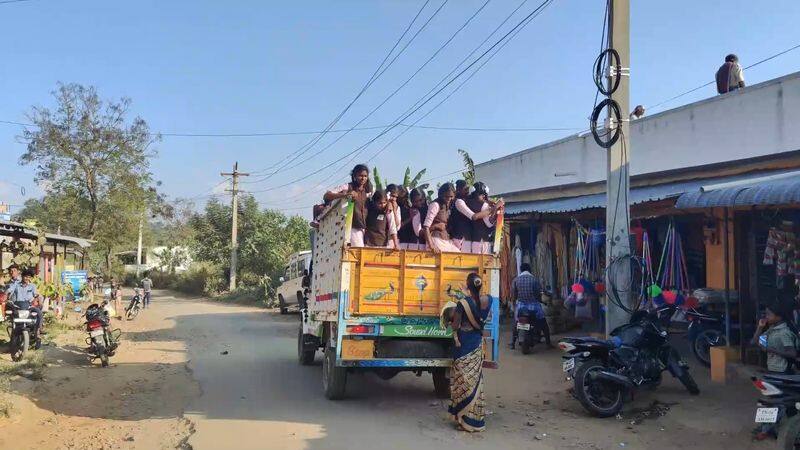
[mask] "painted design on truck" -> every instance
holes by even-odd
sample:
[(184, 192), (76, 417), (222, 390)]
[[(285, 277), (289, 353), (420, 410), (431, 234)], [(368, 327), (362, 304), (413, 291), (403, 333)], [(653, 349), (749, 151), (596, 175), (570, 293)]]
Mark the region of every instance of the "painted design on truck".
[(395, 292), (395, 288), (394, 284), (390, 282), (388, 289), (382, 289), (371, 292), (365, 295), (363, 298), (368, 301), (376, 301), (381, 299), (387, 295), (393, 294)]
[(452, 332), (449, 328), (445, 330), (437, 325), (382, 325), (380, 334), (381, 336), (396, 337), (419, 338), (448, 338), (452, 336)]
[(427, 287), (429, 285), (427, 280), (424, 275), (421, 275), (415, 279), (415, 286), (417, 287), (419, 294), (419, 304), (420, 310), (423, 310), (423, 297), (424, 291)]

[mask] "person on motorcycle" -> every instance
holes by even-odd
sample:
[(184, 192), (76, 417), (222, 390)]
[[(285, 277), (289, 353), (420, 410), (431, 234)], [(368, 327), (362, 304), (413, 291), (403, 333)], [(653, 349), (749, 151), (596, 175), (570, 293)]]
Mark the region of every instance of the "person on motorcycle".
[(13, 281), (14, 278), (12, 274), (12, 281), (6, 291), (8, 295), (8, 303), (22, 303), (27, 302), (31, 304), (29, 310), (36, 313), (35, 326), (38, 333), (42, 333), (41, 325), (42, 323), (42, 311), (40, 307), (33, 305), (35, 299), (40, 298), (36, 288), (32, 281), (34, 274), (32, 270), (29, 269), (22, 272), (22, 280), (18, 282)]
[(512, 332), (512, 340), (510, 344), (510, 349), (515, 349), (518, 333), (516, 326), (517, 319), (520, 311), (523, 310), (533, 311), (535, 319), (534, 325), (538, 327), (542, 332), (545, 338), (546, 346), (553, 347), (550, 336), (550, 330), (545, 318), (544, 310), (541, 303), (541, 286), (538, 280), (531, 272), (531, 266), (527, 262), (520, 265), (521, 272), (512, 282), (512, 300), (514, 303), (514, 321), (515, 325)]

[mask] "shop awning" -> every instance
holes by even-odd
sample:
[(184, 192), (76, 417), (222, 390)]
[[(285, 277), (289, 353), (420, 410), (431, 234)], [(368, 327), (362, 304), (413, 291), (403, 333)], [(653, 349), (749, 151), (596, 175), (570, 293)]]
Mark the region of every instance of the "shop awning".
[(676, 203), (676, 208), (685, 209), (698, 208), (796, 204), (800, 203), (800, 170), (771, 175), (752, 177), (748, 179), (733, 182), (712, 184), (706, 183), (698, 189), (690, 191), (680, 196)]
[[(791, 176), (796, 172), (784, 171), (780, 172), (772, 172), (766, 173), (748, 174), (693, 180), (681, 181), (651, 186), (633, 187), (630, 192), (630, 204), (633, 205), (672, 198), (679, 197), (679, 202), (688, 195), (701, 192), (702, 187), (734, 185), (743, 182), (748, 186), (765, 178), (773, 177), (786, 183), (794, 178), (796, 183), (800, 186), (800, 178)], [(606, 193), (599, 193), (590, 195), (523, 202), (506, 202), (505, 213), (509, 215), (528, 213), (559, 213), (576, 211), (595, 208), (606, 208)], [(785, 191), (776, 191), (770, 194), (770, 198), (779, 198), (788, 196)], [(683, 206), (687, 208), (708, 207), (706, 206)], [(800, 195), (800, 191), (795, 190), (795, 199)], [(761, 197), (765, 196), (762, 192)]]

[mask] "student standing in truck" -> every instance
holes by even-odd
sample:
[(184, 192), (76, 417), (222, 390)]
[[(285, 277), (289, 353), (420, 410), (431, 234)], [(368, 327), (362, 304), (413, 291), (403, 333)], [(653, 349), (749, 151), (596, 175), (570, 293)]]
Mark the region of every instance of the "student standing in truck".
[[(488, 205), (487, 198), (487, 188), (484, 183), (480, 182), (474, 184), (473, 191), (464, 199), (456, 198), (454, 215), (451, 219), (453, 231), (465, 237), (461, 245), (462, 252), (469, 253), (489, 253), (484, 250), (491, 239), (491, 233), (494, 225), (490, 219), (496, 215), (498, 205)], [(456, 233), (455, 239), (459, 236)]]
[(416, 188), (409, 195), (411, 206), (410, 212), (411, 216), (411, 225), (416, 242), (416, 250), (426, 251), (428, 248), (422, 228), (422, 224), (427, 215), (428, 209), (428, 205), (426, 195), (422, 189)]
[(376, 247), (399, 248), (399, 244), (397, 236), (397, 229), (394, 220), (394, 216), (388, 202), (386, 193), (382, 191), (376, 191), (368, 205), (368, 210), (366, 219), (365, 240), (365, 245), (369, 247)]
[(468, 253), (471, 252), (472, 228), (471, 217), (462, 213), (458, 213), (460, 204), (462, 210), (467, 208), (464, 202), (468, 199), (469, 191), (469, 186), (465, 180), (457, 180), (455, 189), (456, 195), (448, 224), (448, 232), (453, 243), (460, 251)]
[(373, 188), (369, 178), (369, 170), (367, 166), (362, 164), (357, 164), (351, 172), (351, 182), (340, 186), (326, 193), (323, 198), (326, 204), (338, 199), (348, 197), (354, 201), (354, 207), (351, 228), (350, 245), (354, 247), (364, 247), (364, 231), (366, 227), (367, 206), (370, 198), (373, 192)]
[(419, 239), (414, 228), (414, 213), (418, 214), (409, 200), (410, 196), (411, 195), (407, 194), (398, 198), (398, 204), (400, 212), (400, 221), (398, 227), (398, 239), (400, 243), (400, 248), (403, 249), (418, 250)]
[(439, 187), (437, 199), (429, 205), (428, 210), (422, 228), (428, 247), (436, 253), (447, 252), (460, 252), (459, 248), (453, 244), (448, 233), (448, 224), (450, 219), (453, 202), (455, 198), (455, 189), (452, 183), (446, 183)]

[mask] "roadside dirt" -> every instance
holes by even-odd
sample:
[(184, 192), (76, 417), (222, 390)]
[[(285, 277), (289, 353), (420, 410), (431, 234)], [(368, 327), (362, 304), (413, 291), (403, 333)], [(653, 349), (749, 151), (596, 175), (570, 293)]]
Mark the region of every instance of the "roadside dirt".
[[(132, 322), (114, 321), (113, 326), (123, 329), (123, 343), (107, 368), (100, 368), (99, 361), (91, 362), (84, 350), (86, 333), (81, 330), (71, 330), (57, 337), (54, 344), (42, 348), (47, 365), (43, 380), (36, 381), (17, 376), (12, 380), (10, 396), (13, 410), (10, 418), (0, 419), (0, 449), (170, 449), (186, 447), (185, 443), (192, 432), (192, 423), (183, 417), (183, 410), (190, 400), (200, 394), (189, 370), (185, 339), (170, 334), (174, 324), (167, 316), (146, 311)], [(71, 312), (67, 322), (73, 324), (80, 322), (80, 313)], [(0, 359), (9, 360), (8, 354), (1, 354)]]
[(298, 317), (261, 309), (181, 297), (168, 292), (156, 292), (153, 309), (145, 311), (134, 322), (118, 323), (123, 332), (123, 344), (107, 370), (87, 361), (83, 331), (69, 331), (43, 350), (48, 364), (41, 382), (16, 376), (10, 386), (15, 410), (11, 419), (0, 419), (0, 449), (251, 449), (347, 449), (368, 445), (380, 448), (455, 449), (691, 449), (700, 447), (711, 450), (772, 448), (774, 443), (751, 443), (749, 436), (755, 404), (755, 390), (745, 381), (732, 381), (727, 385), (710, 385), (707, 371), (693, 364), (693, 372), (703, 393), (697, 397), (691, 396), (670, 376), (655, 392), (641, 392), (618, 419), (590, 418), (566, 389), (559, 351), (537, 347), (531, 356), (503, 349), (500, 370), (486, 370), (487, 431), (473, 435), (456, 431), (446, 413), (447, 401), (435, 400), (431, 376), (402, 373), (388, 382), (368, 373), (348, 376), (348, 399), (331, 403), (322, 396), (320, 354), (312, 367), (298, 365), (295, 347)]

